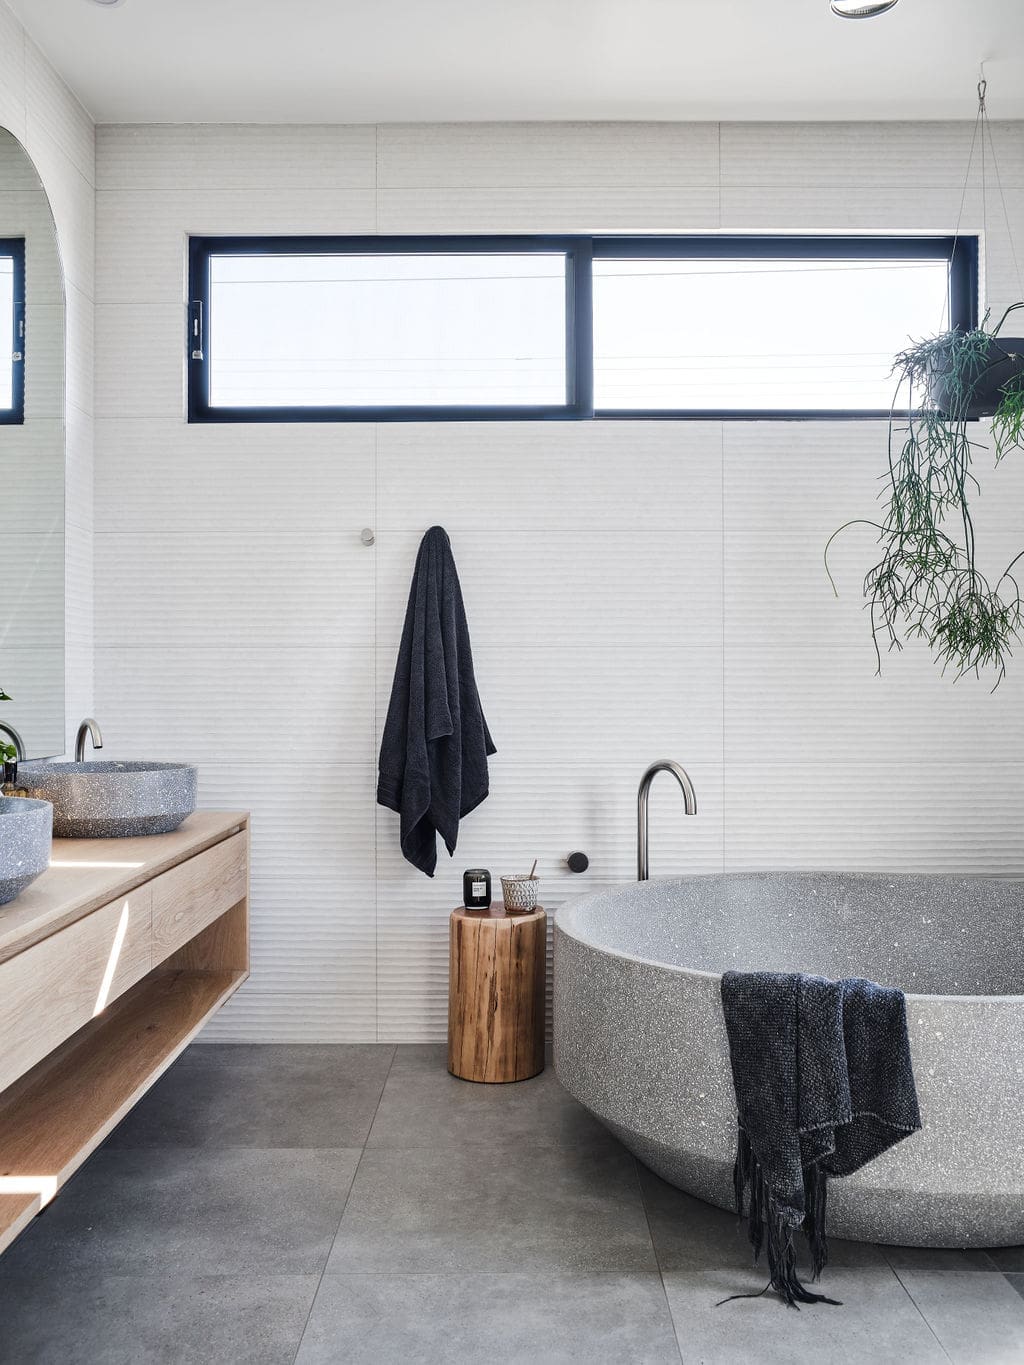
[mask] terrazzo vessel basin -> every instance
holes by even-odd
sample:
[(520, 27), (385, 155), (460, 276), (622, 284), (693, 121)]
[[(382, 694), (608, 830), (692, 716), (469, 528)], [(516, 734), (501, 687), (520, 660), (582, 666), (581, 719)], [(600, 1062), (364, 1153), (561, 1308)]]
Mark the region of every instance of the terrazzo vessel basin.
[(111, 838), (163, 834), (175, 830), (196, 808), (197, 770), (191, 766), (171, 763), (94, 761), (79, 763), (66, 762), (22, 764), (19, 768), (19, 779), (33, 796), (53, 803), (53, 835), (64, 838)]
[(52, 806), (46, 801), (12, 797), (0, 797), (0, 906), (13, 900), (47, 869), (50, 860), (53, 812)]
[(642, 883), (582, 898), (558, 910), (555, 927), (554, 990), (554, 1056), (559, 1081), (662, 1178), (722, 1208), (734, 1208), (731, 1179), (736, 1131), (735, 1104), (720, 995), (720, 975), (725, 969), (803, 971), (835, 978), (862, 976), (905, 990), (912, 1057), (924, 1128), (858, 1172), (830, 1183), (828, 1225), (834, 1235), (859, 1240), (926, 1246), (988, 1246), (1024, 1244), (1024, 905), (1024, 882), (968, 877), (764, 873), (718, 875)]

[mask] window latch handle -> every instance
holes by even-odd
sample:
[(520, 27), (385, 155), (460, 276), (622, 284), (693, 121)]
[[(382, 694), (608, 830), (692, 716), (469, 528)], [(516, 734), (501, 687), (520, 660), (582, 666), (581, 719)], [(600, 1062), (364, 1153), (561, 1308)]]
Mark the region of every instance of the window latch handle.
[(195, 300), (188, 305), (188, 329), (190, 357), (194, 361), (200, 361), (204, 360), (203, 337), (203, 306), (201, 301)]

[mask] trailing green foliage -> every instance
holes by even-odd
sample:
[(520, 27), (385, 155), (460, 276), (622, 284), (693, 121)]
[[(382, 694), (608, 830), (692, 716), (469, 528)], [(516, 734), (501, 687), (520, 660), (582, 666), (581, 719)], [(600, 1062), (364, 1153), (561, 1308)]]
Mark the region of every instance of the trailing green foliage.
[[(865, 576), (864, 585), (879, 670), (883, 648), (900, 650), (907, 639), (924, 639), (943, 669), (954, 669), (955, 675), (992, 669), (998, 686), (1024, 622), (1024, 605), (1014, 571), (1019, 554), (993, 586), (978, 568), (970, 501), (980, 487), (971, 469), (975, 447), (968, 434), (968, 417), (974, 394), (997, 354), (1000, 360), (1013, 359), (995, 340), (1009, 312), (1023, 304), (1014, 304), (991, 332), (983, 326), (966, 332), (952, 330), (914, 344), (895, 358), (893, 371), (899, 379), (889, 422), (889, 453), (884, 512), (879, 522), (850, 522), (836, 531), (825, 546), (826, 570), (836, 591), (827, 557), (834, 538), (852, 524), (869, 524), (877, 530), (881, 556)], [(1024, 446), (1024, 372), (1018, 372), (1002, 386), (991, 427), (996, 460)]]
[(1010, 450), (1024, 446), (1024, 372), (1002, 387), (1002, 400), (992, 422), (992, 433), (997, 462)]

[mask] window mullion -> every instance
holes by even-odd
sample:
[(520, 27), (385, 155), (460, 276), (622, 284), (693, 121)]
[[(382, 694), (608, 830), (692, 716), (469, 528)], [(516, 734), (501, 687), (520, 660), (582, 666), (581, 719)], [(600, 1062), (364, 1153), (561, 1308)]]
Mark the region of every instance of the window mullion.
[(568, 403), (579, 418), (591, 418), (594, 414), (593, 307), (592, 263), (593, 259), (592, 240), (586, 239), (579, 242), (573, 249), (571, 257), (571, 268), (567, 273), (567, 320), (566, 327), (568, 394)]

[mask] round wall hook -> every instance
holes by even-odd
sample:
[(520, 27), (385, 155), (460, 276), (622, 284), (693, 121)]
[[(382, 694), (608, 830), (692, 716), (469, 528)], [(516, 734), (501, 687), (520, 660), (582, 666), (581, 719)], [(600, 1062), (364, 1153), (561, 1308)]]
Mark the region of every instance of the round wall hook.
[(375, 534), (373, 530), (367, 527), (362, 529), (360, 537), (362, 544), (366, 546), (372, 546), (375, 542)]

